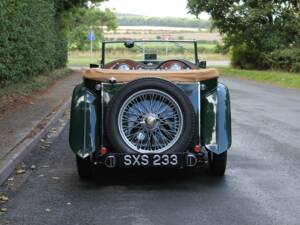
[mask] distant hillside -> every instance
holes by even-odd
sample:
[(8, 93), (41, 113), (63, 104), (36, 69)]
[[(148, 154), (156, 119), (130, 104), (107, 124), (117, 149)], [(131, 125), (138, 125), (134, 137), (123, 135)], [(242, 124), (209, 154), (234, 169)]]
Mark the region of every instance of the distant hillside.
[(118, 25), (121, 26), (154, 26), (175, 27), (193, 28), (202, 29), (210, 29), (212, 23), (208, 20), (202, 20), (189, 18), (171, 17), (151, 17), (138, 15), (126, 14), (117, 14)]

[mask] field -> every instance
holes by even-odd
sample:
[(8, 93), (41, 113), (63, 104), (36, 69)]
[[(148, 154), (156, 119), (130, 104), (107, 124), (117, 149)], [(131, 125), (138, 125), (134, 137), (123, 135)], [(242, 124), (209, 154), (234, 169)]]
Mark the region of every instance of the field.
[[(170, 40), (198, 40), (198, 49), (200, 60), (224, 61), (228, 61), (228, 56), (216, 53), (217, 44), (221, 42), (221, 35), (215, 31), (211, 33), (205, 30), (201, 30), (194, 28), (163, 27), (144, 26), (121, 26), (115, 31), (105, 32), (104, 35), (105, 40), (124, 40), (128, 39), (141, 40), (151, 40), (155, 39)], [(170, 44), (168, 48), (168, 54), (166, 54), (166, 45), (151, 44), (148, 50), (157, 52), (160, 60), (164, 60), (174, 58), (178, 58), (187, 59), (192, 61), (194, 60), (193, 45), (184, 45), (184, 50)], [(127, 51), (122, 44), (111, 47), (107, 47), (107, 53), (106, 62), (108, 62), (117, 59), (122, 59), (143, 60), (143, 55), (140, 48), (127, 49)], [(89, 51), (69, 51), (69, 66), (87, 66), (91, 63), (99, 63), (100, 59), (100, 50), (98, 49), (93, 52), (92, 58)]]
[(215, 32), (211, 33), (207, 31), (200, 31), (194, 28), (185, 28), (163, 27), (155, 27), (141, 26), (135, 27), (121, 26), (115, 31), (105, 33), (105, 39), (111, 40), (124, 39), (169, 39), (174, 40), (181, 39), (192, 40), (196, 40), (210, 42), (221, 42), (221, 37), (219, 33)]
[[(104, 33), (105, 40), (124, 40), (128, 39), (143, 40), (147, 39), (148, 40), (158, 39), (167, 40), (198, 40), (198, 50), (200, 59), (204, 60), (221, 61), (228, 60), (228, 56), (219, 54), (216, 53), (217, 44), (221, 42), (221, 38), (220, 34), (215, 32), (211, 33), (207, 31), (203, 31), (193, 28), (156, 27), (142, 26), (121, 26), (115, 31)], [(158, 52), (159, 60), (174, 59), (180, 58), (194, 61), (193, 45), (183, 45), (184, 49), (170, 44), (168, 48), (168, 54), (166, 54), (166, 45), (152, 43), (147, 45), (149, 51)], [(143, 56), (141, 48), (125, 49), (123, 45), (119, 44), (112, 47), (107, 46), (107, 55), (106, 62), (108, 62), (117, 59), (123, 59), (142, 60)], [(69, 66), (87, 66), (91, 63), (99, 63), (101, 57), (100, 54), (100, 50), (96, 50), (91, 57), (90, 51), (69, 51)]]

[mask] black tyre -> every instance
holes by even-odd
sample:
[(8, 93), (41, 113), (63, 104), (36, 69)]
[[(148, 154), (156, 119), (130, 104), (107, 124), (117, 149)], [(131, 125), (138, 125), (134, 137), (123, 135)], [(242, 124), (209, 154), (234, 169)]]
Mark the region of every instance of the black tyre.
[(216, 176), (224, 176), (226, 168), (227, 162), (227, 151), (223, 153), (218, 155), (219, 154), (212, 153), (214, 152), (209, 152), (208, 156), (209, 162), (209, 167), (211, 175)]
[(105, 120), (106, 134), (114, 151), (131, 154), (136, 153), (173, 153), (186, 151), (194, 135), (195, 127), (195, 113), (192, 105), (189, 99), (181, 89), (172, 83), (158, 78), (143, 78), (131, 82), (126, 85), (113, 97), (108, 106)]
[(89, 157), (82, 159), (81, 157), (77, 156), (76, 155), (77, 169), (80, 179), (86, 181), (84, 180), (89, 180), (93, 178), (94, 174), (94, 166)]

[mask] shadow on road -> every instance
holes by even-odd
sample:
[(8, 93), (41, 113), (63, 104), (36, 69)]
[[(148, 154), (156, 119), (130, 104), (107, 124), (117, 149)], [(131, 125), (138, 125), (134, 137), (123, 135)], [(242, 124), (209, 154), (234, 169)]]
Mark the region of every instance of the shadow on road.
[(89, 189), (105, 187), (110, 186), (126, 186), (131, 188), (138, 187), (151, 187), (151, 190), (155, 189), (159, 189), (161, 190), (165, 188), (169, 190), (170, 189), (186, 189), (188, 185), (188, 187), (192, 188), (196, 186), (199, 188), (200, 186), (205, 187), (213, 187), (215, 186), (220, 187), (225, 181), (225, 177), (216, 177), (210, 176), (208, 170), (204, 167), (198, 167), (200, 168), (186, 169), (164, 169), (160, 168), (152, 169), (143, 169), (139, 168), (129, 169), (114, 169), (98, 168), (96, 172), (97, 176), (92, 180), (84, 182), (79, 180), (79, 182)]

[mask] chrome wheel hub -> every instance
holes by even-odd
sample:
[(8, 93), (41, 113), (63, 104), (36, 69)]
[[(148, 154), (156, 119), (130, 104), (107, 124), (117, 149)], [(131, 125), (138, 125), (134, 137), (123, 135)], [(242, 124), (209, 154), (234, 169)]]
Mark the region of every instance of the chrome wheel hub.
[(118, 127), (123, 141), (133, 150), (140, 153), (161, 153), (168, 150), (176, 143), (180, 136), (182, 131), (183, 121), (182, 111), (176, 101), (171, 96), (164, 92), (153, 89), (146, 89), (138, 92), (129, 97), (124, 103), (121, 108), (118, 117)]
[(157, 128), (158, 123), (158, 119), (157, 115), (151, 113), (147, 115), (145, 119), (145, 123), (148, 129), (153, 129)]

